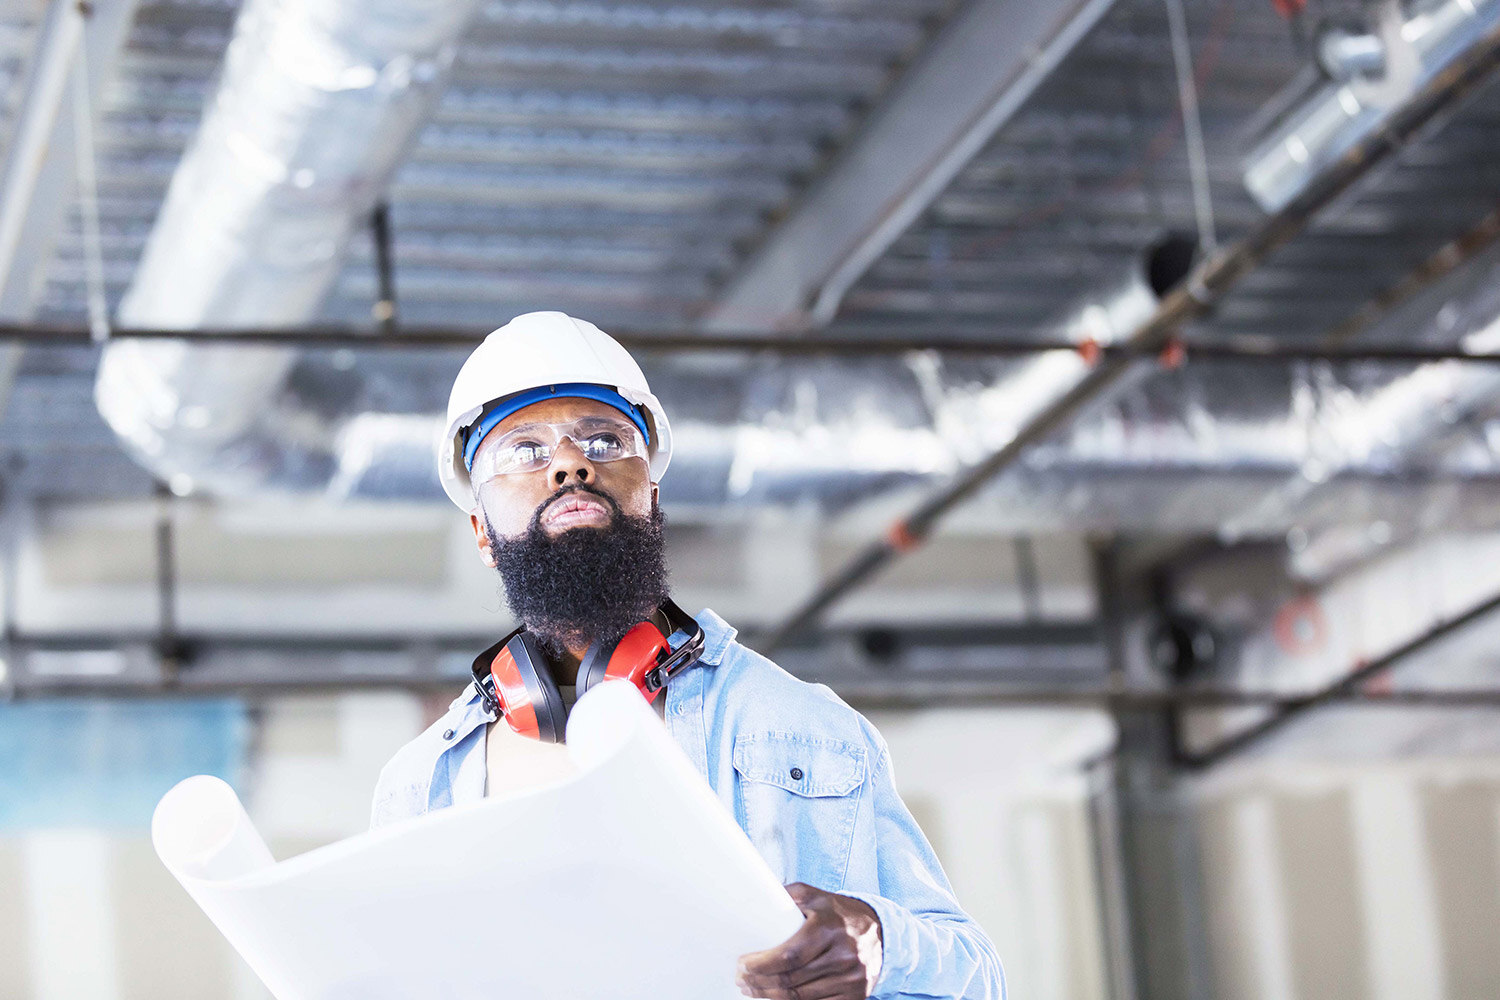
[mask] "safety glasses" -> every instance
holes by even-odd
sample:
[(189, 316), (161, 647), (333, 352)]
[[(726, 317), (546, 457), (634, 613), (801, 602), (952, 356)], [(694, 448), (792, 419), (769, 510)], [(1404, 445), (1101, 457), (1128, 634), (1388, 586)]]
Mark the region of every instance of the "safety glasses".
[(471, 482), (477, 486), (497, 476), (533, 472), (547, 468), (564, 440), (571, 440), (591, 463), (608, 463), (630, 458), (648, 458), (647, 444), (639, 428), (628, 420), (597, 416), (589, 416), (566, 423), (529, 423), (512, 428), (501, 434), (492, 432), (481, 444), (475, 455), (471, 473)]

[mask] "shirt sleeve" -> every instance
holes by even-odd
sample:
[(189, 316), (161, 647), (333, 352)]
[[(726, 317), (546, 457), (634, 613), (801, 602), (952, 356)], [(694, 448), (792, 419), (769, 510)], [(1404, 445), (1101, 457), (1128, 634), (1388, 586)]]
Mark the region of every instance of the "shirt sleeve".
[(878, 893), (847, 892), (843, 894), (867, 903), (881, 922), (883, 961), (873, 998), (922, 997), (949, 997), (967, 1000), (1005, 1000), (1005, 987), (1002, 966), (989, 938), (959, 906), (936, 855), (894, 787), (888, 752), (878, 734), (874, 734), (876, 762), (872, 778), (875, 812)]

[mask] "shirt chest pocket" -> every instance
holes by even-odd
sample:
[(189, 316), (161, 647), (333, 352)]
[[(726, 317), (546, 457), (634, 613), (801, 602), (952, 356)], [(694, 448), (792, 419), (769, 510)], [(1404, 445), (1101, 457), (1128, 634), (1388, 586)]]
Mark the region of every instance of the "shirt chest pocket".
[(741, 734), (734, 741), (733, 764), (738, 777), (736, 793), (737, 819), (763, 857), (784, 882), (803, 881), (834, 892), (843, 886), (866, 769), (867, 751), (860, 745), (828, 738), (773, 732)]

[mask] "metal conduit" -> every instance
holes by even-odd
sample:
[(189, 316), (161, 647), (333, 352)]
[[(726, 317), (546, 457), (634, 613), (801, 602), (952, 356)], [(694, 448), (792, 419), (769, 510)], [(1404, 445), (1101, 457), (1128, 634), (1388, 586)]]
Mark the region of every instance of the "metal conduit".
[[(975, 341), (923, 336), (812, 340), (798, 337), (742, 335), (705, 341), (692, 335), (623, 331), (610, 334), (627, 349), (650, 354), (759, 354), (782, 357), (872, 357), (927, 352), (958, 357), (1019, 357), (1058, 352), (1129, 361), (1153, 360), (1174, 368), (1201, 362), (1284, 364), (1290, 362), (1421, 364), (1448, 360), (1485, 366), (1500, 364), (1500, 351), (1478, 351), (1459, 345), (1448, 347), (1331, 346), (1275, 343), (1256, 338), (1234, 337), (1205, 342), (1174, 340), (1161, 347), (1138, 343), (1107, 345), (1056, 340), (1009, 340)], [(335, 327), (289, 327), (272, 329), (194, 330), (128, 329), (112, 331), (110, 341), (165, 340), (233, 346), (288, 345), (310, 348), (340, 348), (391, 352), (474, 348), (489, 331), (410, 327), (386, 335)], [(86, 326), (0, 325), (0, 343), (18, 343), (41, 348), (85, 348), (95, 346)]]
[[(1500, 351), (1476, 351), (1460, 344), (1443, 348), (1404, 348), (1400, 346), (1327, 346), (1316, 343), (1277, 343), (1255, 337), (1227, 337), (1206, 342), (1171, 340), (1163, 346), (1129, 343), (1104, 344), (1066, 340), (969, 340), (938, 336), (874, 337), (843, 336), (821, 341), (770, 334), (747, 334), (703, 340), (695, 335), (624, 330), (609, 332), (625, 348), (650, 354), (763, 354), (778, 357), (865, 357), (930, 351), (956, 357), (1018, 357), (1055, 352), (1121, 360), (1154, 360), (1172, 367), (1212, 362), (1282, 364), (1292, 361), (1327, 361), (1335, 363), (1425, 364), (1435, 360), (1478, 364), (1500, 364)], [(402, 327), (390, 334), (341, 327), (280, 327), (220, 330), (113, 330), (110, 340), (180, 340), (233, 346), (294, 345), (304, 348), (350, 348), (359, 351), (434, 351), (475, 348), (488, 331), (441, 327)], [(18, 343), (39, 348), (93, 348), (89, 328), (39, 324), (0, 325), (0, 343)]]

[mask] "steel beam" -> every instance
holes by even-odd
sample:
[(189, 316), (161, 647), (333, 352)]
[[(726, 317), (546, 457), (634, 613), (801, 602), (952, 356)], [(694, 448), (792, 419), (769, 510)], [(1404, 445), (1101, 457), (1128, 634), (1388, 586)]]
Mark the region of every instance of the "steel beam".
[(851, 143), (751, 257), (703, 318), (702, 327), (713, 332), (825, 326), (836, 312), (844, 294), (937, 197), (1109, 9), (1115, 0), (1068, 0), (1056, 4), (1026, 0), (972, 0), (946, 24)]
[(1387, 316), (1400, 305), (1455, 271), (1500, 240), (1500, 205), (1474, 226), (1442, 247), (1396, 283), (1371, 299), (1345, 321), (1324, 336), (1323, 343), (1328, 346), (1343, 345)]
[[(55, 0), (47, 9), (37, 35), (33, 58), (4, 164), (0, 169), (0, 320), (16, 322), (33, 316), (73, 192), (76, 174), (79, 128), (93, 129), (94, 121), (78, 121), (77, 73), (87, 72), (87, 107), (96, 110), (134, 17), (137, 0), (102, 0), (89, 4)], [(22, 350), (21, 343), (0, 344), (0, 415), (4, 410)]]

